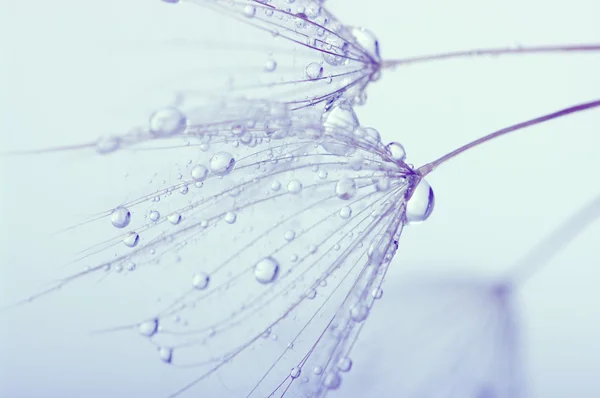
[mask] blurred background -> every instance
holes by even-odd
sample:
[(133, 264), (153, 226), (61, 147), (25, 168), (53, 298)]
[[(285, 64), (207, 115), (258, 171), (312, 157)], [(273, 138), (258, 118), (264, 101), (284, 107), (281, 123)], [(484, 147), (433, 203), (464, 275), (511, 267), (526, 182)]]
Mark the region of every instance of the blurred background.
[[(519, 260), (543, 238), (600, 193), (597, 182), (600, 112), (593, 110), (524, 130), (477, 148), (442, 166), (428, 178), (436, 193), (436, 208), (428, 222), (406, 228), (384, 286), (384, 297), (376, 304), (352, 353), (353, 367), (334, 397), (600, 397), (600, 304), (599, 223), (593, 223), (562, 251), (533, 273), (520, 273)], [(158, 1), (51, 2), (3, 2), (0, 14), (0, 148), (4, 151), (44, 148), (92, 141), (105, 134), (119, 134), (145, 122), (150, 111), (173, 101), (173, 86), (188, 86), (188, 77), (200, 72), (206, 80), (226, 62), (232, 68), (245, 68), (241, 42), (253, 40), (226, 25), (227, 17), (193, 5), (169, 6)], [(363, 125), (377, 127), (385, 141), (400, 141), (406, 148), (409, 162), (420, 165), (494, 130), (578, 103), (596, 99), (600, 92), (600, 54), (555, 54), (456, 60), (386, 70), (380, 80), (368, 87), (367, 105), (355, 108)], [(109, 308), (94, 301), (97, 285), (87, 282), (26, 306), (0, 313), (0, 396), (11, 398), (49, 396), (131, 396), (162, 397), (189, 380), (189, 374), (161, 364), (135, 334), (90, 335), (89, 331), (105, 325), (140, 292), (133, 290), (113, 298)], [(0, 305), (29, 295), (54, 277), (90, 236), (62, 238), (54, 233), (111, 204), (129, 182), (121, 177), (129, 166), (123, 157), (107, 160), (84, 152), (59, 155), (1, 156)], [(582, 0), (562, 4), (537, 1), (382, 1), (361, 2), (329, 0), (325, 5), (346, 24), (368, 27), (379, 37), (383, 59), (474, 48), (600, 42), (598, 1)], [(216, 49), (227, 58), (207, 57), (204, 48)], [(202, 89), (201, 80), (191, 79), (190, 89)]]

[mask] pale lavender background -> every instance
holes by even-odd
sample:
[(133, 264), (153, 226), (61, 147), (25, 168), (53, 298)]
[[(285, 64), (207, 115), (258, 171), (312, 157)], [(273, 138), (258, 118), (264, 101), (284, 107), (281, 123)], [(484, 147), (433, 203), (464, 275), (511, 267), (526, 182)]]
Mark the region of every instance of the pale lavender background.
[[(405, 375), (398, 361), (418, 355), (419, 347), (397, 338), (397, 329), (446, 299), (442, 292), (435, 292), (425, 301), (404, 288), (408, 276), (422, 273), (479, 280), (509, 269), (536, 241), (600, 191), (597, 181), (600, 111), (592, 111), (500, 139), (444, 166), (429, 179), (437, 194), (436, 210), (428, 223), (406, 229), (393, 269), (388, 274), (383, 300), (376, 306), (354, 351), (354, 367), (337, 396), (398, 397), (395, 388)], [(3, 2), (0, 14), (0, 129), (1, 149), (17, 149), (89, 141), (108, 131), (117, 132), (139, 122), (163, 98), (144, 95), (157, 76), (176, 75), (178, 64), (157, 51), (155, 61), (140, 68), (134, 61), (137, 50), (147, 58), (155, 39), (193, 34), (195, 21), (211, 22), (202, 9), (188, 12), (153, 1), (52, 2)], [(458, 61), (412, 67), (384, 73), (382, 80), (369, 88), (369, 103), (358, 111), (362, 123), (378, 128), (385, 139), (403, 142), (413, 163), (421, 164), (494, 129), (575, 103), (594, 99), (600, 94), (600, 55), (558, 55)], [(94, 300), (94, 284), (87, 284), (29, 307), (0, 314), (0, 397), (72, 396), (163, 396), (188, 379), (159, 363), (134, 334), (91, 336), (86, 332), (112, 315)], [(520, 323), (523, 376), (529, 397), (600, 397), (600, 312), (599, 227), (598, 222), (517, 290), (515, 306)], [(596, 0), (555, 3), (540, 1), (365, 2), (331, 1), (329, 5), (344, 22), (367, 26), (378, 34), (385, 58), (474, 47), (589, 42), (600, 40), (597, 18), (600, 8)], [(41, 162), (35, 158), (2, 158), (2, 209), (0, 257), (0, 303), (26, 295), (53, 276), (59, 264), (80, 246), (57, 246), (48, 238), (52, 232), (71, 223), (94, 206), (101, 207), (114, 193), (103, 176), (120, 170), (122, 165), (97, 161), (94, 175), (80, 175), (75, 162), (52, 157)], [(78, 197), (96, 187), (101, 191), (84, 203), (63, 201), (66, 196)], [(445, 319), (434, 319), (419, 332), (438, 329), (443, 336)], [(110, 311), (125, 309), (127, 297), (115, 297)], [(455, 308), (461, 318), (470, 313)], [(444, 379), (431, 379), (432, 388)]]

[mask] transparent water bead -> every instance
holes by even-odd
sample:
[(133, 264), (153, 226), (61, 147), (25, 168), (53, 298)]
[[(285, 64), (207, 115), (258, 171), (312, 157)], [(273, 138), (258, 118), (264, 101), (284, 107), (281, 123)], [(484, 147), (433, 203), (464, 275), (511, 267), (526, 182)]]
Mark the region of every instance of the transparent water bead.
[(370, 31), (366, 29), (361, 27), (357, 27), (352, 29), (351, 33), (354, 38), (356, 43), (366, 51), (374, 62), (380, 63), (381, 61), (380, 49), (378, 40), (374, 34)]
[(277, 64), (275, 60), (271, 59), (270, 59), (266, 61), (264, 67), (264, 71), (268, 72), (272, 72), (276, 70)]
[(243, 15), (247, 17), (248, 18), (253, 18), (256, 14), (256, 7), (250, 5), (246, 5), (243, 10)]
[(352, 133), (359, 125), (358, 117), (351, 106), (348, 103), (344, 102), (333, 107), (322, 116), (322, 123), (326, 133), (333, 134), (339, 131), (347, 133)]
[(235, 213), (231, 212), (227, 212), (225, 215), (224, 219), (228, 224), (232, 224), (236, 222), (237, 216)]
[(218, 152), (211, 158), (209, 163), (210, 169), (214, 174), (221, 175), (225, 175), (231, 172), (235, 165), (235, 161), (234, 156), (227, 152)]
[(323, 69), (322, 65), (316, 62), (312, 62), (306, 66), (305, 72), (308, 79), (313, 80), (320, 78), (323, 74)]
[(148, 218), (153, 222), (157, 222), (160, 218), (160, 214), (158, 211), (154, 210), (150, 211)]
[(149, 122), (149, 129), (152, 134), (156, 136), (168, 136), (181, 134), (187, 129), (187, 120), (184, 114), (178, 109), (174, 107), (165, 107), (154, 112), (151, 116)]
[(169, 214), (167, 217), (167, 219), (171, 224), (176, 225), (180, 223), (182, 218), (181, 214), (180, 214), (176, 212)]
[(301, 182), (299, 180), (295, 179), (289, 182), (287, 186), (287, 191), (292, 194), (299, 194), (302, 190), (303, 186)]
[(352, 211), (350, 207), (346, 206), (341, 209), (340, 210), (339, 214), (341, 218), (345, 219), (349, 219), (352, 215)]
[(435, 200), (433, 189), (430, 186), (424, 179), (422, 179), (415, 188), (411, 197), (406, 204), (405, 214), (407, 223), (414, 224), (425, 221), (431, 214), (434, 208)]
[(324, 377), (323, 380), (323, 384), (326, 388), (331, 390), (339, 388), (341, 384), (341, 378), (339, 374), (335, 372), (327, 372)]
[(402, 144), (401, 144), (397, 142), (390, 142), (386, 147), (386, 149), (389, 155), (392, 160), (400, 161), (404, 161), (406, 157), (406, 152)]
[(106, 137), (102, 137), (97, 140), (95, 148), (97, 153), (102, 154), (107, 154), (116, 151), (120, 146), (121, 141), (119, 137), (111, 136)]
[(156, 334), (158, 330), (159, 324), (158, 319), (152, 319), (147, 321), (143, 322), (138, 325), (138, 332), (142, 335), (148, 337), (150, 337)]
[(285, 232), (284, 236), (285, 240), (290, 241), (291, 241), (295, 238), (296, 234), (294, 230), (289, 230)]
[(138, 244), (139, 240), (139, 234), (133, 231), (129, 231), (125, 236), (123, 240), (123, 242), (126, 246), (130, 247), (134, 247)]
[(293, 367), (290, 372), (290, 376), (294, 379), (299, 377), (301, 373), (301, 369), (298, 367)]
[(206, 273), (202, 272), (194, 275), (192, 282), (192, 286), (196, 289), (201, 290), (205, 289), (208, 287), (210, 280), (210, 276)]
[(266, 284), (273, 282), (277, 277), (279, 270), (279, 264), (274, 258), (270, 257), (266, 257), (257, 263), (255, 266), (254, 272), (256, 280), (261, 283)]
[(192, 178), (196, 181), (204, 181), (206, 178), (208, 173), (208, 169), (203, 165), (196, 165), (191, 169), (191, 174)]
[(337, 197), (343, 200), (348, 200), (355, 196), (357, 189), (355, 181), (351, 178), (341, 178), (336, 185), (335, 190)]
[(166, 363), (170, 363), (172, 362), (173, 350), (172, 348), (162, 347), (160, 347), (158, 351), (159, 353), (159, 357), (162, 361)]
[(111, 216), (111, 222), (114, 227), (119, 228), (124, 228), (128, 226), (130, 222), (131, 218), (131, 214), (129, 210), (125, 207), (119, 206), (112, 211)]
[(351, 308), (350, 313), (352, 319), (357, 322), (361, 322), (365, 320), (367, 317), (369, 313), (369, 309), (366, 305), (362, 304), (357, 304)]
[(352, 364), (352, 360), (348, 357), (343, 357), (338, 360), (337, 366), (338, 370), (339, 370), (343, 372), (347, 372), (351, 370)]

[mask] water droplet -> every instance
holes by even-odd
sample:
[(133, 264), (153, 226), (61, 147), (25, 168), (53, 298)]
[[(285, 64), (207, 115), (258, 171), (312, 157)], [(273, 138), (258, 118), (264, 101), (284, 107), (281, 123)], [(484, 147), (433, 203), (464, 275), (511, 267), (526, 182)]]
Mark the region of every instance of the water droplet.
[(134, 247), (138, 244), (139, 240), (139, 234), (133, 231), (129, 231), (125, 236), (123, 240), (123, 242), (126, 246), (130, 247)]
[(111, 136), (106, 137), (100, 137), (96, 143), (96, 152), (100, 154), (107, 154), (116, 151), (120, 146), (121, 141), (119, 137)]
[(167, 363), (171, 363), (172, 359), (173, 349), (171, 348), (164, 347), (160, 347), (158, 351), (159, 353), (159, 357), (163, 362)]
[(235, 159), (230, 153), (226, 152), (217, 152), (210, 160), (210, 170), (215, 174), (221, 175), (225, 175), (231, 172), (235, 165)]
[(206, 273), (202, 272), (194, 275), (192, 282), (192, 284), (195, 289), (202, 290), (208, 287), (210, 280), (210, 276)]
[(149, 337), (153, 336), (157, 333), (159, 324), (158, 319), (153, 319), (146, 321), (138, 325), (138, 332), (142, 335)]
[(313, 369), (313, 373), (316, 375), (321, 375), (323, 371), (322, 367), (320, 366), (315, 366)]
[(404, 148), (401, 143), (395, 142), (390, 142), (386, 147), (386, 149), (391, 159), (399, 161), (404, 161), (406, 157), (406, 153)]
[(178, 213), (174, 212), (167, 216), (168, 221), (172, 224), (175, 225), (179, 224), (182, 218), (182, 216)]
[(350, 207), (346, 206), (341, 209), (340, 210), (339, 214), (341, 218), (345, 219), (349, 219), (352, 215), (352, 211)]
[(271, 185), (271, 190), (275, 191), (279, 191), (279, 190), (281, 187), (281, 183), (278, 181), (273, 181)]
[(257, 281), (261, 283), (266, 284), (273, 282), (276, 278), (278, 274), (279, 270), (279, 264), (274, 258), (270, 257), (266, 257), (255, 265), (254, 273)]
[(191, 169), (191, 174), (192, 178), (196, 181), (203, 181), (205, 180), (208, 173), (208, 169), (203, 165), (196, 165)]
[(246, 5), (243, 10), (243, 15), (249, 18), (253, 18), (255, 16), (256, 12), (256, 7), (250, 5)]
[(237, 217), (235, 213), (231, 212), (227, 212), (225, 215), (224, 219), (227, 223), (231, 224), (235, 223)]
[(308, 247), (309, 253), (313, 254), (317, 252), (318, 247), (316, 245), (312, 244)]
[(338, 373), (334, 372), (329, 372), (324, 376), (323, 380), (323, 384), (326, 388), (331, 390), (339, 388), (341, 384), (341, 378)]
[(149, 214), (149, 219), (154, 222), (157, 222), (160, 218), (160, 214), (158, 211), (154, 210), (151, 210)]
[(306, 66), (305, 72), (307, 78), (313, 80), (322, 77), (323, 73), (323, 69), (322, 65), (316, 62), (312, 62)]
[(187, 194), (189, 191), (189, 189), (187, 185), (185, 185), (180, 188), (179, 192), (183, 195)]
[(366, 51), (373, 60), (377, 63), (381, 62), (381, 58), (378, 40), (372, 32), (364, 28), (354, 28), (351, 32), (355, 39), (356, 43)]
[(301, 182), (299, 180), (295, 179), (289, 182), (287, 186), (287, 191), (292, 194), (299, 194), (302, 190), (303, 186)]
[(338, 197), (343, 200), (347, 200), (351, 198), (356, 194), (357, 190), (355, 181), (351, 178), (343, 178), (338, 181), (335, 188), (335, 192)]
[(125, 265), (128, 271), (135, 271), (136, 267), (136, 265), (135, 263), (130, 261), (131, 262), (127, 262)]
[(384, 176), (380, 178), (379, 178), (376, 183), (376, 189), (381, 192), (385, 192), (389, 190), (391, 185), (391, 182), (389, 178), (385, 176)]
[(299, 377), (301, 373), (301, 369), (298, 367), (293, 367), (290, 372), (290, 376), (294, 379)]
[(118, 228), (124, 228), (129, 225), (131, 219), (131, 215), (128, 209), (124, 207), (120, 206), (112, 210), (111, 217), (111, 221), (112, 225)]
[(361, 322), (365, 320), (367, 317), (369, 313), (369, 309), (366, 305), (362, 304), (357, 304), (351, 308), (350, 313), (352, 319), (357, 322)]
[(309, 299), (313, 299), (315, 298), (317, 293), (316, 292), (314, 289), (311, 289), (307, 291), (306, 296)]
[(341, 358), (340, 358), (337, 364), (337, 368), (341, 371), (343, 372), (347, 372), (351, 370), (352, 364), (352, 360), (348, 357), (343, 357)]
[(415, 188), (413, 193), (406, 205), (406, 212), (405, 210), (407, 224), (415, 224), (425, 221), (431, 214), (434, 208), (435, 199), (433, 190), (427, 182), (423, 179), (422, 179)]
[(290, 241), (291, 241), (295, 238), (296, 234), (295, 231), (291, 230), (289, 230), (285, 232), (284, 236), (285, 240)]
[(156, 111), (151, 115), (149, 123), (149, 129), (152, 134), (156, 136), (168, 136), (181, 134), (187, 129), (187, 120), (184, 114), (178, 109), (174, 107), (167, 107)]
[(383, 294), (383, 290), (380, 288), (375, 288), (371, 293), (372, 297), (375, 299), (379, 299), (381, 298)]
[(276, 60), (270, 59), (266, 61), (264, 67), (264, 71), (269, 72), (274, 72), (277, 66)]

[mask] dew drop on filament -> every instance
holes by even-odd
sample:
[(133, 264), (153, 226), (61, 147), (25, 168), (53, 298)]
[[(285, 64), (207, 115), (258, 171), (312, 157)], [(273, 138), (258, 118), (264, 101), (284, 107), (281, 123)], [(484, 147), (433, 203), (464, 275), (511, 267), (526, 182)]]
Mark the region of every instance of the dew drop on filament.
[(126, 246), (130, 247), (134, 247), (138, 244), (139, 240), (139, 234), (133, 231), (129, 231), (125, 236), (123, 240), (123, 242)]
[(138, 325), (138, 332), (142, 335), (147, 337), (151, 337), (157, 333), (158, 329), (158, 319), (153, 319), (146, 321)]
[(274, 258), (270, 257), (266, 257), (257, 263), (255, 266), (254, 272), (256, 280), (261, 283), (266, 284), (273, 282), (277, 277), (279, 270), (279, 264)]
[(435, 199), (433, 190), (427, 182), (423, 178), (415, 188), (412, 195), (406, 205), (406, 209), (405, 213), (407, 224), (413, 224), (423, 222), (430, 216), (434, 208)]
[(111, 224), (117, 228), (124, 228), (129, 225), (131, 218), (131, 214), (129, 210), (125, 207), (119, 206), (111, 213)]
[(210, 279), (209, 275), (203, 272), (194, 275), (193, 279), (192, 284), (195, 289), (202, 290), (207, 288), (209, 284), (210, 280)]
[(167, 107), (156, 111), (151, 116), (149, 122), (149, 129), (152, 134), (156, 136), (169, 136), (181, 134), (187, 129), (187, 120), (184, 114), (178, 109), (174, 107)]
[(221, 175), (225, 175), (231, 172), (235, 165), (235, 159), (230, 153), (226, 152), (217, 152), (210, 160), (210, 169), (214, 174)]

